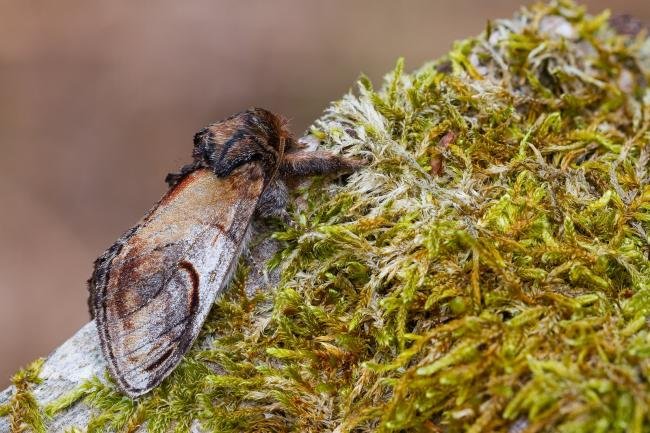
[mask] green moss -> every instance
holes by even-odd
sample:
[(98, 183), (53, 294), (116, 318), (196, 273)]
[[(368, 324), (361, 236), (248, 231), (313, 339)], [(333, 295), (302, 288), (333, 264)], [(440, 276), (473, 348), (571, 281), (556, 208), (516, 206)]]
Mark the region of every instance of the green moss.
[(217, 302), (203, 330), (208, 343), (194, 349), (164, 384), (137, 403), (122, 397), (101, 381), (94, 380), (47, 408), (50, 415), (81, 399), (98, 411), (87, 430), (133, 430), (146, 421), (149, 431), (186, 431), (195, 419), (208, 431), (383, 432), (399, 431), (458, 432), (507, 431), (514, 426), (536, 432), (650, 432), (650, 260), (650, 147), (650, 42), (619, 36), (607, 26), (607, 13), (592, 17), (570, 2), (560, 1), (526, 8), (513, 19), (492, 21), (482, 35), (455, 44), (450, 54), (407, 75), (401, 60), (379, 91), (363, 76), (358, 91), (333, 104), (312, 128), (312, 133), (335, 151), (368, 157), (373, 163), (341, 182), (317, 181), (300, 192), (308, 205), (293, 211), (297, 225), (274, 235), (285, 244), (272, 263), (282, 267), (282, 280), (275, 292), (247, 296), (242, 288), (247, 272), (243, 268), (226, 296)]
[(41, 383), (39, 373), (44, 361), (43, 359), (38, 359), (25, 368), (18, 371), (12, 378), (12, 383), (14, 387), (12, 396), (8, 405), (5, 407), (0, 408), (0, 416), (4, 416), (9, 415), (11, 432), (14, 433), (29, 432), (40, 433), (45, 432), (44, 418), (41, 410), (31, 390), (31, 385)]

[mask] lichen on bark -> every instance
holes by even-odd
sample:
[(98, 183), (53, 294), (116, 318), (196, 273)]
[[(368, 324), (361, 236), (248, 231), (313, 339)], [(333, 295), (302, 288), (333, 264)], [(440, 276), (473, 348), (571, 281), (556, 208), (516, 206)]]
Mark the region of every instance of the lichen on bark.
[(198, 424), (203, 431), (389, 432), (393, 431), (462, 432), (650, 432), (650, 236), (650, 89), (650, 43), (645, 34), (620, 35), (609, 25), (607, 12), (593, 17), (571, 2), (558, 1), (526, 7), (512, 19), (491, 21), (480, 36), (457, 42), (447, 55), (407, 74), (401, 59), (378, 91), (362, 76), (357, 91), (332, 104), (309, 131), (323, 146), (371, 160), (369, 167), (340, 180), (319, 179), (296, 193), (295, 226), (279, 228), (274, 237), (283, 245), (270, 264), (282, 270), (276, 290), (243, 291), (247, 271), (243, 266), (225, 296), (217, 302), (203, 330), (203, 340), (161, 387), (136, 402), (119, 395), (104, 380), (94, 379), (44, 410), (50, 417), (81, 399), (96, 411), (87, 431), (119, 430), (186, 431)]

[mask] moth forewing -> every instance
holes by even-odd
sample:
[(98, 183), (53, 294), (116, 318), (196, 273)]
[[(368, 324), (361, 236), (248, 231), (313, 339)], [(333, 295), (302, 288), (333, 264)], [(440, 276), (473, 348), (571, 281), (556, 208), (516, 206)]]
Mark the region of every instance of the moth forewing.
[(243, 248), (248, 227), (265, 184), (264, 170), (256, 161), (239, 166), (226, 177), (219, 177), (210, 169), (198, 169), (183, 177), (138, 224), (121, 238), (97, 261), (90, 283), (90, 308), (96, 320), (103, 351), (111, 373), (121, 390), (133, 398), (145, 393), (157, 385), (173, 370), (196, 338), (217, 294), (226, 286)]

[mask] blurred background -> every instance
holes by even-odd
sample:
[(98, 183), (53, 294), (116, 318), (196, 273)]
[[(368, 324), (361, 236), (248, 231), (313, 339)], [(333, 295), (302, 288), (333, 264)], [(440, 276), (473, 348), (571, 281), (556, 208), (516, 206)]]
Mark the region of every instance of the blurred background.
[[(45, 356), (88, 321), (86, 284), (94, 259), (130, 227), (165, 193), (164, 176), (190, 161), (193, 134), (204, 125), (254, 105), (268, 108), (288, 117), (295, 132), (301, 134), (330, 102), (350, 90), (361, 71), (377, 83), (402, 55), (409, 70), (446, 52), (454, 40), (480, 33), (489, 19), (512, 16), (522, 1), (416, 0), (397, 2), (391, 0), (317, 1), (154, 0), (95, 2), (80, 0), (0, 0), (0, 389), (9, 384), (10, 376), (18, 367), (39, 356)], [(591, 0), (585, 2), (592, 14), (609, 7), (615, 13), (630, 13), (650, 23), (649, 0)]]

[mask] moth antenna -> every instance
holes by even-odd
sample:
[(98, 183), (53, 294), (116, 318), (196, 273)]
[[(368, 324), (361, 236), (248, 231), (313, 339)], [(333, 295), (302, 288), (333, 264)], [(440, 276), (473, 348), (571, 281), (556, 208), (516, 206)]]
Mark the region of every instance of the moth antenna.
[(278, 153), (277, 162), (275, 166), (271, 175), (267, 181), (267, 184), (273, 180), (278, 172), (280, 167), (283, 163), (285, 152), (286, 138), (282, 135), (279, 140)]

